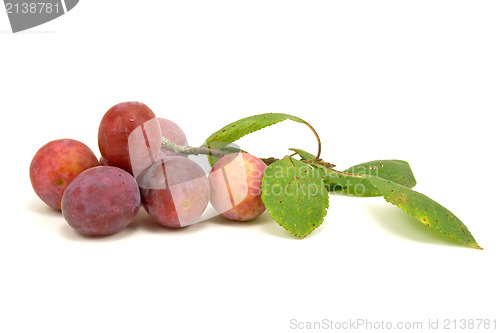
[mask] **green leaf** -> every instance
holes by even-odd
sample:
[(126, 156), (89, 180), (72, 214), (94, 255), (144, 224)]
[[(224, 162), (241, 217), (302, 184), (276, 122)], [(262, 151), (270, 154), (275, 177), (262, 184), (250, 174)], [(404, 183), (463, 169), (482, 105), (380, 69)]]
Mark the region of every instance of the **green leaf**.
[(412, 171), (408, 162), (401, 160), (375, 160), (369, 162), (363, 163), (344, 170), (347, 173), (369, 175), (374, 176), (392, 181), (410, 188), (414, 187), (417, 183)]
[(416, 180), (409, 165), (406, 161), (398, 160), (377, 160), (364, 163), (349, 168), (342, 172), (335, 171), (318, 166), (322, 169), (325, 186), (331, 191), (349, 195), (365, 197), (381, 196), (382, 194), (379, 189), (367, 180), (367, 176), (373, 176), (392, 181), (396, 183), (410, 188), (416, 186)]
[[(248, 134), (249, 134), (264, 128), (278, 123), (288, 119), (300, 123), (307, 124), (303, 119), (290, 115), (282, 113), (265, 113), (263, 114), (255, 115), (238, 120), (229, 124), (215, 132), (206, 139), (204, 145), (212, 149), (220, 149)], [(209, 162), (213, 165), (218, 158), (209, 155)]]
[(294, 148), (290, 148), (288, 149), (298, 154), (301, 158), (301, 160), (309, 160), (317, 158), (315, 157), (317, 156), (301, 149)]
[(273, 163), (267, 167), (262, 180), (262, 199), (271, 217), (284, 228), (297, 237), (304, 237), (308, 235), (322, 223), (327, 211), (329, 203), (329, 197), (328, 193), (324, 187), (321, 176), (309, 165), (292, 158), (287, 157), (282, 160)]
[(476, 249), (482, 249), (477, 243), (467, 227), (453, 213), (430, 198), (403, 185), (381, 178), (372, 176), (368, 176), (368, 181), (376, 187), (388, 202), (393, 204), (398, 207), (411, 216), (415, 217), (419, 221), (424, 224), (448, 237), (452, 238), (463, 244)]
[(322, 166), (314, 164), (318, 169), (323, 179), (325, 186), (329, 191), (345, 195), (364, 197), (382, 196), (381, 192), (367, 180), (367, 176), (360, 174), (350, 174), (328, 169)]
[[(327, 168), (323, 165), (319, 163), (312, 163), (311, 165), (316, 168), (317, 171), (323, 180), (326, 188), (332, 192), (340, 192), (343, 194), (358, 196), (379, 196), (381, 195), (377, 189), (370, 183), (366, 179), (362, 174), (352, 174), (341, 172)], [(295, 148), (289, 148), (299, 155), (302, 161), (315, 159), (316, 156), (304, 150)]]
[(232, 145), (228, 145), (220, 149), (220, 150), (225, 152), (228, 153), (247, 153), (246, 151), (240, 148), (231, 146)]
[(246, 135), (269, 126), (273, 125), (288, 119), (297, 122), (307, 124), (303, 119), (290, 115), (282, 113), (265, 113), (248, 117), (235, 121), (215, 132), (206, 139), (205, 144), (214, 149), (219, 149), (225, 146), (229, 143), (231, 143)]
[[(326, 187), (330, 191), (349, 195), (365, 197), (381, 196), (382, 195), (378, 189), (365, 178), (369, 175), (380, 177), (411, 188), (416, 185), (416, 181), (408, 162), (400, 160), (374, 160), (351, 167), (341, 172), (329, 169), (318, 163), (311, 164), (316, 167), (322, 176)], [(302, 160), (314, 160), (316, 156), (304, 150), (295, 148), (289, 149), (298, 154)]]

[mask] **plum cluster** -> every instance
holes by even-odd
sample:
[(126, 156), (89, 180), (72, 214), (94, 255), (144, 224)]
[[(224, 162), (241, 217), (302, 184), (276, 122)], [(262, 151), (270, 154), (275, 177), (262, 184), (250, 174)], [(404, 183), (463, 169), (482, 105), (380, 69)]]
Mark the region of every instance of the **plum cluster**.
[(99, 160), (89, 147), (78, 141), (70, 139), (60, 139), (49, 142), (37, 151), (30, 165), (30, 179), (34, 190), (41, 200), (54, 209), (61, 211), (68, 224), (78, 232), (88, 236), (104, 236), (116, 233), (129, 225), (138, 214), (142, 206), (153, 220), (166, 227), (179, 228), (199, 222), (209, 203), (221, 214), (230, 220), (249, 221), (261, 215), (265, 210), (261, 197), (261, 181), (266, 165), (261, 159), (247, 153), (230, 153), (220, 158), (207, 174), (200, 165), (181, 152), (173, 152), (162, 146), (162, 139), (166, 139), (179, 146), (188, 146), (188, 140), (182, 129), (172, 121), (157, 117), (149, 107), (140, 102), (126, 102), (115, 105), (104, 114), (98, 130), (98, 145), (101, 156)]

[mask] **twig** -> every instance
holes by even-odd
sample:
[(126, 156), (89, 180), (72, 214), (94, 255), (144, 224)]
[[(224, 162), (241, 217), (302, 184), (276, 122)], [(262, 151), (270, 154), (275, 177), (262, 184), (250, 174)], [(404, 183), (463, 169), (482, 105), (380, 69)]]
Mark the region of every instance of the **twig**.
[(162, 137), (162, 148), (171, 151), (175, 153), (179, 153), (189, 155), (208, 155), (216, 157), (222, 157), (233, 152), (227, 151), (216, 149), (212, 149), (206, 146), (196, 147), (178, 145), (164, 137)]

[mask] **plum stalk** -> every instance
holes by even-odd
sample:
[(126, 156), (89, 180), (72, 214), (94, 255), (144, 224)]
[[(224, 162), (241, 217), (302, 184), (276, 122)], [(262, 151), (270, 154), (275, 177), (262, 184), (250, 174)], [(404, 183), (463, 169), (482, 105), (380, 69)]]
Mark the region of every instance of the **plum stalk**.
[[(239, 149), (230, 147), (224, 147), (224, 149), (214, 149), (207, 146), (194, 147), (187, 145), (178, 145), (164, 137), (162, 137), (162, 148), (179, 154), (192, 155), (207, 155), (219, 158), (231, 153), (238, 152), (245, 152)], [(303, 163), (320, 165), (333, 171), (339, 174), (348, 175), (346, 176), (362, 177), (361, 175), (342, 172), (334, 169), (335, 165), (325, 161), (320, 158), (321, 152), (321, 141), (317, 132), (308, 122), (304, 123), (313, 131), (318, 143), (318, 150), (315, 158), (304, 160)], [(269, 165), (280, 160), (280, 159), (273, 157), (267, 158), (259, 158), (267, 165)], [(290, 155), (292, 156), (297, 153)]]
[[(245, 152), (241, 150), (236, 148), (223, 150), (221, 149), (213, 149), (206, 146), (197, 147), (193, 147), (188, 145), (185, 146), (176, 144), (164, 137), (162, 137), (162, 148), (175, 153), (189, 155), (207, 155), (215, 157), (220, 158), (228, 154), (236, 152)], [(279, 160), (279, 159), (272, 157), (267, 158), (259, 158), (267, 165), (269, 165)]]
[(236, 151), (225, 151), (217, 149), (212, 149), (206, 146), (197, 147), (178, 145), (164, 137), (162, 137), (162, 148), (173, 152), (182, 154), (191, 155), (210, 155), (219, 158)]
[[(231, 153), (242, 151), (238, 149), (227, 149), (229, 147), (225, 147), (226, 149), (214, 149), (207, 146), (193, 147), (188, 145), (184, 146), (182, 145), (178, 145), (169, 140), (165, 137), (162, 137), (162, 148), (173, 152), (182, 154), (191, 155), (208, 155), (213, 156), (219, 158)], [(321, 141), (319, 136), (313, 126), (306, 122), (303, 123), (309, 127), (314, 134), (316, 138), (318, 144), (318, 148), (316, 156), (311, 162), (313, 161), (321, 163), (325, 163), (330, 167), (335, 165), (328, 163), (324, 162), (320, 159), (321, 151)], [(267, 165), (271, 164), (279, 160), (279, 159), (272, 157), (268, 158), (261, 158)]]

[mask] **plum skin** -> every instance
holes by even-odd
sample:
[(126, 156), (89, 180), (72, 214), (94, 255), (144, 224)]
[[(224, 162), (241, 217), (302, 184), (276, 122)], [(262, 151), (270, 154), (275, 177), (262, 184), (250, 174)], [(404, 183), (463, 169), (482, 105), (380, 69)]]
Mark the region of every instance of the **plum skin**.
[(98, 166), (82, 172), (67, 188), (62, 199), (62, 213), (69, 225), (79, 233), (88, 236), (105, 236), (113, 234), (121, 230), (130, 224), (139, 212), (141, 203), (139, 189), (135, 180), (130, 174), (120, 168), (108, 166)]
[(140, 175), (137, 180), (140, 188), (143, 206), (150, 216), (158, 223), (164, 226), (172, 228), (180, 228), (197, 222), (205, 210), (208, 204), (210, 191), (207, 177), (201, 167), (193, 161), (188, 158), (180, 156), (170, 156), (157, 161)]
[(41, 200), (54, 209), (61, 210), (61, 201), (64, 191), (71, 182), (82, 172), (92, 167), (99, 165), (97, 158), (90, 148), (84, 144), (76, 140), (70, 139), (60, 139), (49, 142), (39, 149), (32, 159), (30, 166), (30, 180), (34, 190)]
[[(104, 160), (111, 166), (115, 166), (132, 173), (133, 170), (130, 158), (129, 147), (129, 136), (136, 128), (151, 120), (157, 118), (152, 110), (144, 104), (139, 102), (124, 102), (116, 105), (109, 109), (102, 118), (98, 131), (98, 141), (99, 149)], [(154, 159), (158, 156), (161, 146), (161, 131), (159, 125), (156, 121), (155, 126), (150, 126), (148, 136), (148, 144)]]
[(231, 153), (220, 158), (213, 166), (208, 176), (210, 187), (210, 199), (213, 207), (226, 218), (237, 221), (247, 221), (255, 219), (263, 213), (266, 209), (261, 197), (261, 184), (263, 175), (267, 165), (260, 159), (248, 153)]

